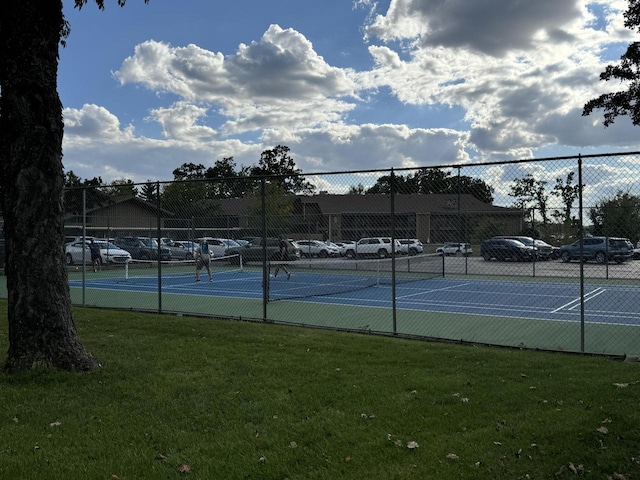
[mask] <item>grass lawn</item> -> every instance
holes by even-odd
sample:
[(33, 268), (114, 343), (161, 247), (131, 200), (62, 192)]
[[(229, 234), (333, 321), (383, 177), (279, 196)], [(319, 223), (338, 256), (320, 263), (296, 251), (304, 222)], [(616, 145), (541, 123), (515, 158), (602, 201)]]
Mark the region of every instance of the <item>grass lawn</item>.
[[(264, 324), (76, 308), (75, 313), (80, 336), (104, 367), (88, 374), (42, 371), (10, 376), (0, 373), (0, 479), (10, 479), (274, 479), (563, 479), (582, 478), (628, 480), (640, 478), (640, 364), (597, 357), (445, 344)], [(6, 301), (0, 301), (0, 351), (7, 351)]]

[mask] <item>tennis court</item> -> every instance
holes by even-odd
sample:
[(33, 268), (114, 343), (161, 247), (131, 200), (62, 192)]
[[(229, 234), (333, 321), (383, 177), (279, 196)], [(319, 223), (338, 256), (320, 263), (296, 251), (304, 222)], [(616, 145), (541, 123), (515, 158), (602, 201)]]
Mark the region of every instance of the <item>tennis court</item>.
[[(395, 291), (395, 305), (398, 310), (519, 318), (558, 322), (581, 322), (581, 287), (577, 284), (524, 281), (511, 281), (422, 277), (418, 274), (411, 277), (397, 276)], [(378, 271), (328, 273), (324, 271), (295, 270), (289, 280), (283, 271), (276, 277), (270, 274), (268, 284), (270, 302), (280, 301), (388, 309), (392, 308), (393, 298), (389, 276), (382, 279)], [(159, 286), (164, 295), (203, 296), (263, 301), (263, 275), (261, 269), (239, 268), (214, 269), (214, 281), (209, 283), (205, 274), (202, 282), (195, 283), (192, 268), (164, 274), (160, 277), (154, 272), (122, 276), (108, 276), (85, 279), (85, 288), (90, 290), (134, 292), (156, 294)], [(584, 322), (617, 325), (640, 326), (640, 315), (626, 299), (640, 296), (640, 287), (609, 284), (605, 285), (585, 284), (584, 299)], [(82, 288), (82, 280), (70, 280), (71, 288)]]
[[(389, 270), (389, 260), (350, 263), (342, 259), (335, 261), (294, 262), (290, 279), (282, 271), (277, 277), (267, 276), (267, 303), (265, 299), (263, 273), (260, 265), (240, 265), (221, 259), (213, 267), (213, 282), (209, 283), (206, 272), (196, 284), (193, 262), (174, 262), (162, 266), (159, 276), (155, 263), (106, 269), (100, 272), (69, 270), (71, 301), (76, 305), (253, 320), (266, 319), (271, 322), (355, 331), (380, 333), (517, 347), (620, 355), (640, 355), (640, 311), (635, 307), (640, 296), (640, 284), (619, 279), (592, 279), (584, 285), (584, 298), (577, 278), (505, 276), (471, 274), (442, 276), (442, 272), (423, 259), (413, 258), (396, 264), (392, 274)], [(0, 296), (7, 297), (3, 276), (0, 280)]]

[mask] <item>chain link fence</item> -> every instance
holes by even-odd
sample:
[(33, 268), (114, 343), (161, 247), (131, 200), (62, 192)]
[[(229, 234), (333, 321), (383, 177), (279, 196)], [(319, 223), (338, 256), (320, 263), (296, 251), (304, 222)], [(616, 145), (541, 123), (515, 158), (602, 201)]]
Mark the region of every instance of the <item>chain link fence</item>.
[[(640, 238), (640, 188), (635, 180), (640, 154), (561, 158), (419, 168), (321, 173), (282, 176), (242, 177), (129, 185), (130, 190), (115, 191), (102, 187), (66, 190), (66, 252), (72, 296), (74, 304), (274, 322), (346, 330), (516, 347), (607, 354), (640, 355), (640, 261), (635, 261), (634, 245)], [(205, 238), (212, 252), (213, 282), (195, 282), (197, 243)], [(93, 266), (89, 250), (82, 245), (93, 237), (103, 246), (98, 264)], [(281, 258), (281, 242), (288, 246), (288, 257)]]

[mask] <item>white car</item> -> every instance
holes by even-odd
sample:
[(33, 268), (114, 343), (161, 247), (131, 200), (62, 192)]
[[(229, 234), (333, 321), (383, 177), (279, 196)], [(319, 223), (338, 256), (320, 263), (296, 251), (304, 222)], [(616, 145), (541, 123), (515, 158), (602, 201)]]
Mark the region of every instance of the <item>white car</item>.
[(339, 249), (339, 255), (342, 256), (346, 256), (346, 253), (349, 248), (355, 252), (355, 241), (339, 241), (341, 242), (336, 242), (335, 244)]
[(400, 243), (396, 238), (393, 243), (391, 237), (366, 237), (359, 240), (353, 248), (348, 248), (346, 252), (346, 256), (351, 258), (356, 257), (375, 256), (379, 258), (385, 258), (392, 255), (392, 252), (399, 253), (400, 251)]
[(300, 255), (307, 257), (315, 256), (323, 258), (339, 256), (340, 252), (339, 247), (330, 244), (315, 240), (296, 240), (295, 242), (300, 249)]
[[(112, 243), (105, 241), (95, 241), (94, 243), (98, 245), (100, 249), (100, 257), (101, 264), (124, 264), (131, 261), (131, 254), (128, 252), (119, 248)], [(84, 243), (84, 250), (82, 241), (67, 244), (65, 248), (66, 261), (67, 265), (72, 265), (77, 263), (82, 264), (83, 258), (83, 249), (84, 251), (84, 260), (86, 264), (91, 264), (91, 252), (89, 246), (89, 242)]]
[(399, 239), (400, 244), (400, 248), (399, 253), (407, 255), (415, 255), (423, 253), (424, 249), (422, 242), (418, 239), (412, 238), (414, 239)]
[(443, 247), (438, 247), (436, 250), (436, 254), (441, 256), (443, 255), (447, 256), (451, 255), (455, 255), (470, 256), (473, 252), (471, 245), (467, 243), (445, 243)]

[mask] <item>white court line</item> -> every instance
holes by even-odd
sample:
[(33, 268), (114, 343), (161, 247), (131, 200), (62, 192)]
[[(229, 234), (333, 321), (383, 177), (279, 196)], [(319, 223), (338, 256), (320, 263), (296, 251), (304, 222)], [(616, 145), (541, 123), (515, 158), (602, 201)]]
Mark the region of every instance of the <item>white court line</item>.
[[(597, 291), (597, 293), (591, 295), (587, 298), (585, 298), (585, 302), (597, 296), (598, 296), (606, 291), (605, 289), (601, 289), (600, 291)], [(571, 310), (572, 310), (579, 306), (579, 304), (577, 304), (570, 308), (568, 309)], [(584, 296), (586, 297), (586, 295)]]
[(418, 295), (422, 295), (434, 292), (443, 291), (453, 289), (470, 285), (470, 283), (465, 283), (463, 284), (453, 285), (446, 287), (435, 289), (422, 290), (417, 293), (410, 294), (398, 296), (395, 298), (399, 299), (403, 299), (409, 297)]
[[(556, 313), (561, 310), (568, 308), (570, 310), (574, 308), (580, 304), (581, 298), (579, 297), (559, 307), (550, 313)], [(598, 288), (584, 295), (585, 301), (602, 293), (606, 290), (599, 286)]]

